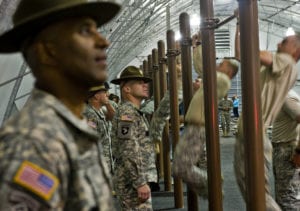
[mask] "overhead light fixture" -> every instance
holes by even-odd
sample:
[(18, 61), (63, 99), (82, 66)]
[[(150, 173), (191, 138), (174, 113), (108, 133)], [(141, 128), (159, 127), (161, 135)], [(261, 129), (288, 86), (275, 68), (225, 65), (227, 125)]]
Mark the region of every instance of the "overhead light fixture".
[(175, 34), (175, 39), (176, 41), (181, 39), (181, 35), (179, 31), (178, 30)]
[(200, 24), (200, 18), (197, 14), (193, 14), (191, 17), (190, 21), (190, 25), (193, 26), (199, 26)]
[(286, 32), (286, 36), (290, 36), (295, 35), (295, 32), (293, 28), (292, 27), (288, 27), (288, 28)]

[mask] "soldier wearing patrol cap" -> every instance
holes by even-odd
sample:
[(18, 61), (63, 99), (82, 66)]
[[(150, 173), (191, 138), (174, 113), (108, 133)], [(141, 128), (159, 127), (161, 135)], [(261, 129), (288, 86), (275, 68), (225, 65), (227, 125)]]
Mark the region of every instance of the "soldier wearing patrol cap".
[(33, 92), (29, 102), (20, 112), (6, 122), (0, 131), (0, 210), (110, 210), (114, 210), (109, 175), (104, 165), (101, 146), (97, 135), (88, 125), (82, 114), (84, 104), (89, 88), (105, 81), (107, 77), (106, 50), (109, 45), (108, 41), (98, 32), (97, 28), (112, 19), (120, 9), (120, 5), (111, 1), (65, 0), (21, 0), (13, 17), (14, 27), (0, 36), (0, 53), (21, 52), (36, 79)]
[[(113, 109), (109, 102), (108, 97), (108, 87), (103, 84), (103, 85), (92, 87), (88, 95), (87, 104), (83, 113), (87, 120), (89, 126), (94, 129), (98, 133), (103, 149), (103, 154), (111, 174), (113, 170), (113, 163), (111, 147), (111, 123), (107, 119), (105, 114), (102, 109), (102, 106), (110, 106), (111, 109)], [(113, 114), (116, 112), (113, 110)], [(110, 109), (107, 111), (111, 111)]]
[(152, 79), (145, 77), (140, 69), (134, 66), (127, 66), (121, 73), (120, 78), (112, 80), (112, 83), (120, 85), (122, 101), (113, 120), (112, 137), (112, 151), (116, 159), (113, 183), (117, 196), (121, 204), (122, 210), (152, 210), (151, 193), (149, 182), (157, 182), (157, 175), (155, 163), (155, 155), (154, 144), (151, 140), (149, 134), (149, 124), (143, 113), (140, 110), (142, 100), (148, 97), (148, 83)]

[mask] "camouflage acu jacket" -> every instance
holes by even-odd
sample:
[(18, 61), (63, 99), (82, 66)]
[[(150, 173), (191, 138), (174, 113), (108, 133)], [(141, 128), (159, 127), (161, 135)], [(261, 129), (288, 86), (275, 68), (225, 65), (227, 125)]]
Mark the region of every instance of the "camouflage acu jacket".
[(107, 165), (110, 169), (111, 173), (113, 169), (112, 155), (111, 146), (111, 138), (110, 133), (111, 129), (110, 122), (107, 121), (103, 112), (101, 109), (97, 110), (90, 105), (87, 105), (83, 113), (83, 114), (86, 118), (89, 126), (95, 130), (97, 131), (98, 135), (99, 138), (103, 148), (103, 154), (106, 160), (107, 164)]
[(127, 176), (128, 180), (132, 181), (132, 184), (135, 188), (149, 182), (156, 182), (157, 178), (157, 175), (155, 163), (155, 156), (154, 145), (149, 136), (149, 132), (148, 130), (149, 126), (148, 122), (143, 113), (136, 108), (129, 102), (124, 102), (119, 107), (113, 120), (112, 133), (112, 151), (116, 159), (115, 168), (115, 177), (117, 181), (119, 177)]
[(23, 109), (6, 123), (0, 131), (0, 210), (105, 210), (114, 210), (111, 194), (111, 186), (107, 170), (104, 164), (103, 159), (100, 153), (102, 150), (96, 134), (90, 129), (85, 120), (80, 120), (76, 117), (59, 101), (51, 95), (39, 90), (34, 90), (31, 99)]

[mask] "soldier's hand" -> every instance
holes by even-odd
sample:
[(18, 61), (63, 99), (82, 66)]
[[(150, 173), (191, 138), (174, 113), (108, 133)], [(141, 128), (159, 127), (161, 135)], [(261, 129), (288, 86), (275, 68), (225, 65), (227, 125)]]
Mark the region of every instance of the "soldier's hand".
[(138, 194), (138, 198), (143, 202), (147, 201), (150, 198), (151, 194), (151, 190), (149, 186), (147, 185), (149, 184), (144, 184), (146, 185), (143, 185), (137, 188)]
[(295, 166), (295, 167), (299, 168), (300, 166), (300, 153), (294, 153), (292, 157), (292, 159), (291, 159)]

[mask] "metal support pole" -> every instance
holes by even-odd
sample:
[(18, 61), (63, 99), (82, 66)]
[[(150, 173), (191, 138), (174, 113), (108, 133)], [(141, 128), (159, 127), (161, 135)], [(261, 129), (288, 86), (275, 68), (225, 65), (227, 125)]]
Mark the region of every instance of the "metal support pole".
[[(153, 70), (152, 59), (152, 55), (148, 55), (148, 71), (147, 73), (149, 77), (153, 79)], [(149, 83), (149, 96), (152, 97), (153, 93), (153, 84), (151, 83)]]
[[(153, 74), (153, 81), (154, 99), (154, 106), (155, 110), (156, 110), (159, 104), (161, 98), (160, 95), (160, 85), (158, 67), (158, 50), (156, 49), (152, 49), (152, 56)], [(159, 142), (159, 149), (160, 149), (159, 153), (157, 157), (157, 161), (159, 176), (159, 178), (162, 178), (164, 173), (163, 170), (163, 147), (162, 142)]]
[[(172, 139), (173, 147), (173, 151), (174, 153), (176, 147), (179, 140), (179, 114), (178, 101), (177, 84), (176, 61), (175, 38), (175, 36), (174, 31), (168, 29), (167, 34), (167, 46), (168, 68), (169, 73), (170, 93), (170, 100), (171, 122)], [(178, 208), (183, 208), (184, 205), (183, 200), (183, 194), (182, 183), (181, 179), (177, 178), (174, 178), (174, 187), (175, 207)]]
[(240, 26), (240, 42), (244, 45), (241, 45), (241, 67), (242, 71), (241, 74), (242, 84), (243, 106), (243, 128), (245, 140), (245, 164), (247, 199), (247, 210), (250, 211), (254, 210), (257, 211), (262, 211), (266, 209), (265, 202), (264, 160), (263, 151), (263, 133), (262, 128), (263, 128), (261, 116), (261, 102), (259, 76), (259, 70), (260, 66), (259, 59), (259, 47), (258, 26), (257, 5), (257, 1), (247, 0), (239, 0)]
[(12, 113), (13, 109), (13, 106), (15, 102), (15, 98), (16, 98), (18, 92), (21, 85), (21, 83), (23, 79), (24, 78), (19, 76), (24, 76), (27, 68), (28, 67), (25, 61), (24, 61), (19, 71), (19, 74), (17, 78), (12, 91), (10, 96), (9, 101), (7, 105), (3, 120), (3, 122), (4, 122), (9, 118)]
[(227, 18), (221, 22), (217, 23), (216, 28), (218, 28), (222, 26), (227, 23), (236, 18), (236, 16), (235, 15), (231, 15), (231, 16)]
[[(181, 41), (181, 58), (182, 78), (184, 107), (185, 113), (187, 112), (190, 102), (193, 96), (192, 81), (192, 69), (191, 48), (192, 44), (190, 28), (190, 22), (189, 24), (190, 19), (188, 14), (186, 13), (181, 13), (179, 17), (179, 24), (181, 36), (182, 36)], [(188, 188), (187, 190), (188, 202), (188, 210), (191, 211), (197, 211), (198, 209), (198, 195), (193, 191)]]
[(206, 132), (207, 157), (208, 169), (209, 205), (209, 211), (222, 211), (222, 186), (220, 158), (219, 132), (218, 121), (217, 101), (216, 84), (216, 70), (214, 30), (206, 27), (214, 23), (213, 15), (213, 0), (200, 0), (200, 12), (202, 16), (201, 18), (204, 22), (202, 24), (201, 29), (202, 41), (203, 57), (203, 64), (204, 68), (203, 77), (204, 92)]
[[(163, 152), (163, 158), (164, 178), (164, 183), (165, 191), (171, 191), (172, 186), (171, 181), (171, 172), (170, 155), (170, 151), (169, 130), (169, 123), (167, 122), (164, 129), (163, 133), (162, 142), (163, 148), (162, 146)], [(167, 90), (166, 69), (165, 47), (165, 43), (161, 40), (159, 41), (158, 42), (158, 53), (159, 69), (160, 89), (160, 94), (161, 100), (165, 94)]]

